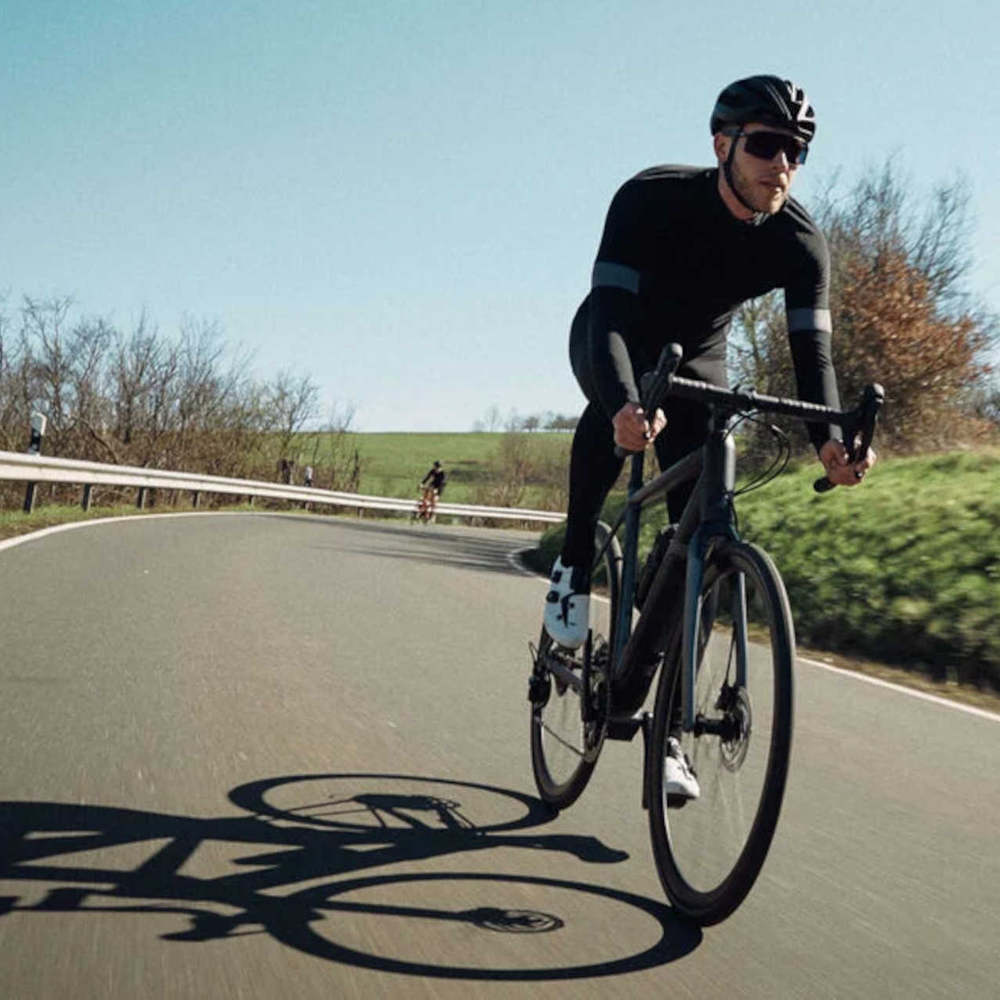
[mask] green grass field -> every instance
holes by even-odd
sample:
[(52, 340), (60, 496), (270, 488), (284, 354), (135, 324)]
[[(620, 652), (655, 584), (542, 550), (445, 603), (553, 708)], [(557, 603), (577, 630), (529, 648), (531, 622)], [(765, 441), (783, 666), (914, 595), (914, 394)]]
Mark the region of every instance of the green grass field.
[[(441, 461), (448, 475), (444, 500), (456, 503), (479, 502), (477, 495), (503, 477), (500, 470), (503, 433), (391, 433), (347, 434), (345, 441), (346, 449), (358, 451), (362, 470), (359, 492), (404, 498), (417, 495), (419, 483), (435, 460)], [(561, 468), (567, 461), (572, 435), (558, 432), (536, 432), (522, 436), (535, 465), (558, 463)], [(529, 483), (523, 503), (529, 506), (540, 499), (543, 487)], [(303, 435), (300, 455), (313, 455), (314, 436)], [(321, 465), (327, 450), (321, 441), (318, 451)]]
[(448, 477), (445, 490), (447, 500), (455, 502), (471, 502), (471, 494), (476, 486), (489, 482), (490, 461), (496, 450), (498, 434), (471, 433), (390, 433), (349, 435), (350, 446), (358, 449), (362, 463), (361, 492), (406, 497), (417, 492), (418, 484), (436, 460), (442, 461)]

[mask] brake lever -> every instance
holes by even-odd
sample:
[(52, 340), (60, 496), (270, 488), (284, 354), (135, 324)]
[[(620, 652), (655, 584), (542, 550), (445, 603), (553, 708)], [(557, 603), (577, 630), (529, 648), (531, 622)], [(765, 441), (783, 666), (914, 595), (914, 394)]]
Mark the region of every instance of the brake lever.
[[(852, 443), (848, 456), (848, 464), (853, 464), (865, 457), (873, 439), (878, 413), (884, 402), (884, 390), (881, 384), (873, 383), (865, 387), (860, 408), (860, 415), (856, 423), (844, 428), (845, 435)], [(833, 489), (836, 485), (825, 475), (815, 481), (813, 485), (816, 492), (821, 494)]]
[[(679, 367), (683, 354), (681, 346), (675, 343), (669, 343), (663, 349), (654, 370), (643, 375), (640, 381), (640, 397), (643, 410), (651, 424), (657, 409), (667, 394), (673, 377)], [(634, 453), (616, 444), (614, 451), (616, 458), (622, 459)]]

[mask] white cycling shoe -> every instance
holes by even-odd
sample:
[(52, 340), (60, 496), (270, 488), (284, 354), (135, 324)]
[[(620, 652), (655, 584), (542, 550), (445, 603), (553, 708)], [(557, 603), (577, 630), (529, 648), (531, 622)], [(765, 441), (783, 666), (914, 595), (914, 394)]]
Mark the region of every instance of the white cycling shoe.
[(674, 737), (669, 737), (667, 741), (664, 775), (664, 792), (670, 798), (689, 800), (697, 799), (700, 794), (700, 788), (694, 771), (678, 740)]
[(547, 595), (544, 617), (544, 629), (556, 644), (569, 649), (579, 648), (585, 642), (589, 627), (589, 589), (584, 586), (582, 570), (564, 566), (560, 556), (554, 564), (550, 580), (550, 589)]

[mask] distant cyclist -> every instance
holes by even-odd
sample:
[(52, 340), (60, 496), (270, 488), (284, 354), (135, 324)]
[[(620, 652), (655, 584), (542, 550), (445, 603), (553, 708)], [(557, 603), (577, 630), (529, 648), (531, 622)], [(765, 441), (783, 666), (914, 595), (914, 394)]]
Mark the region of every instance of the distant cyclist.
[(422, 504), (427, 510), (427, 519), (431, 520), (435, 517), (437, 500), (443, 492), (447, 477), (444, 469), (439, 461), (435, 461), (431, 468), (419, 484), (424, 488), (424, 495)]
[[(545, 628), (554, 641), (568, 648), (579, 648), (588, 633), (590, 578), (596, 524), (605, 499), (623, 467), (614, 445), (636, 452), (652, 440), (662, 469), (703, 444), (709, 432), (709, 411), (705, 405), (674, 398), (654, 414), (643, 413), (637, 386), (641, 375), (652, 368), (665, 344), (675, 340), (684, 348), (680, 375), (726, 386), (726, 341), (733, 313), (741, 303), (780, 287), (784, 292), (790, 347), (800, 398), (839, 409), (837, 384), (831, 357), (831, 322), (828, 297), (829, 257), (826, 241), (805, 209), (789, 195), (789, 187), (806, 158), (816, 127), (815, 112), (803, 90), (790, 80), (764, 74), (736, 81), (721, 92), (709, 119), (717, 167), (657, 166), (639, 173), (618, 190), (609, 208), (592, 275), (592, 287), (573, 320), (570, 338), (570, 363), (588, 402), (576, 428), (571, 454), (566, 543), (553, 568), (544, 617)], [(855, 485), (875, 460), (872, 452), (851, 466), (839, 427), (809, 424), (809, 432), (827, 477), (836, 484)], [(681, 758), (671, 792), (697, 797), (697, 784)], [(671, 521), (678, 520), (693, 484), (667, 498)]]

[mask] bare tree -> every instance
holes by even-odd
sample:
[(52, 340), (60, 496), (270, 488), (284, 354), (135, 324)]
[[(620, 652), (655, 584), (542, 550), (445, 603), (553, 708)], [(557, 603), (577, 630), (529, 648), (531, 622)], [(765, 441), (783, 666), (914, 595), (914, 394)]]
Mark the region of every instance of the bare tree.
[(314, 437), (311, 464), (319, 470), (318, 474), (329, 489), (346, 492), (358, 492), (363, 466), (358, 450), (354, 444), (350, 429), (354, 416), (354, 406), (334, 404), (329, 411), (327, 420), (320, 433)]
[(22, 395), (18, 390), (20, 382), (19, 374), (22, 362), (23, 343), (13, 336), (10, 326), (10, 319), (0, 299), (0, 447), (4, 450), (16, 450), (24, 443), (16, 439), (19, 431), (23, 438), (27, 420)]
[(73, 416), (72, 428), (74, 439), (71, 450), (76, 454), (85, 454), (88, 450), (88, 441), (94, 441), (105, 453), (101, 457), (117, 463), (120, 459), (115, 448), (109, 441), (107, 431), (111, 413), (107, 393), (106, 360), (108, 349), (114, 338), (114, 331), (105, 320), (99, 318), (83, 319), (73, 329), (70, 351), (72, 362)]
[(125, 446), (131, 446), (134, 438), (141, 430), (145, 422), (148, 398), (154, 388), (154, 372), (159, 363), (164, 347), (155, 328), (151, 327), (147, 315), (143, 311), (129, 335), (116, 331), (112, 370), (114, 382), (114, 432), (117, 439)]
[(545, 425), (546, 429), (558, 431), (574, 430), (579, 420), (578, 416), (557, 413), (555, 414), (548, 414)]
[[(310, 378), (283, 371), (270, 383), (252, 377), (248, 358), (228, 348), (216, 323), (184, 320), (178, 338), (163, 337), (145, 312), (126, 330), (102, 318), (73, 319), (71, 299), (55, 297), (42, 300), (26, 298), (12, 321), (0, 298), (0, 448), (19, 450), (27, 444), (29, 414), (39, 409), (49, 418), (45, 449), (51, 455), (198, 471), (244, 478), (270, 478), (276, 454), (293, 459), (297, 438), (318, 415), (318, 389)], [(348, 434), (353, 410), (334, 408), (326, 429), (329, 481), (341, 489), (358, 489), (363, 463)], [(14, 497), (10, 489), (0, 484), (5, 503)]]
[(294, 458), (290, 454), (292, 441), (307, 423), (318, 415), (318, 388), (309, 376), (297, 376), (283, 369), (278, 375), (270, 390), (269, 406), (271, 421), (277, 434), (279, 457), (285, 459)]
[(70, 429), (72, 397), (72, 354), (67, 345), (67, 319), (72, 303), (69, 298), (54, 298), (46, 300), (35, 300), (25, 297), (22, 309), (22, 340), (25, 347), (25, 357), (30, 359), (33, 405), (44, 411), (48, 419), (47, 437), (57, 451), (62, 450)]

